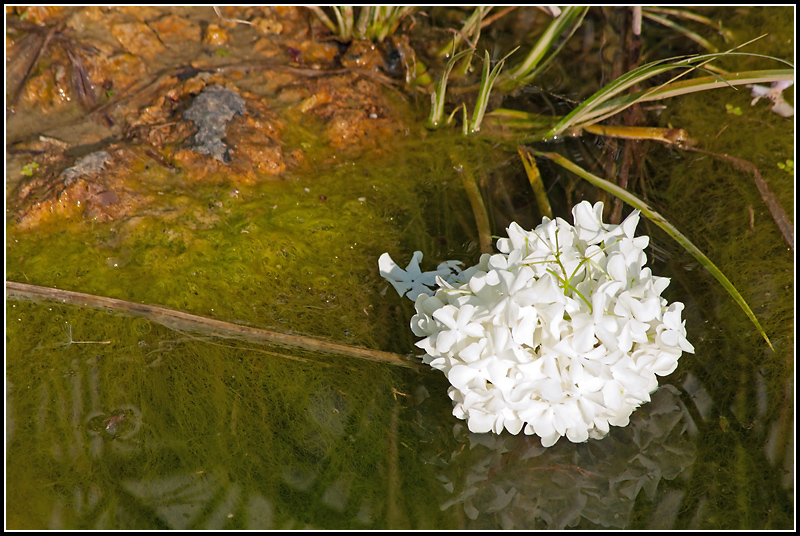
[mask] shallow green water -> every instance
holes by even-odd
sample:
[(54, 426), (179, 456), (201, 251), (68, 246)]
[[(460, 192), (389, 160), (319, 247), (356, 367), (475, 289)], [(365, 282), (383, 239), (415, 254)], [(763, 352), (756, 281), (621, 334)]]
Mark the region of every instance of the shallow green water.
[[(504, 527), (786, 527), (791, 518), (792, 440), (792, 259), (762, 209), (753, 234), (744, 215), (733, 230), (726, 215), (758, 203), (756, 191), (747, 199), (721, 194), (733, 184), (723, 176), (692, 219), (682, 207), (697, 205), (687, 185), (666, 190), (662, 210), (686, 224), (693, 239), (718, 247), (717, 257), (758, 313), (777, 348), (772, 354), (723, 290), (664, 238), (653, 238), (673, 256), (669, 264), (657, 263), (660, 272), (674, 277), (668, 298), (685, 301), (688, 332), (698, 354), (684, 356), (679, 367), (625, 429), (616, 429), (605, 439), (575, 446), (564, 440), (545, 450), (535, 438), (470, 434), (451, 414), (445, 379), (432, 370), (408, 370), (351, 359), (295, 353), (288, 358), (265, 347), (174, 332), (143, 319), (61, 305), (7, 302), (8, 520), (15, 527), (285, 528)], [(342, 342), (403, 353), (413, 350), (407, 323), (411, 311), (376, 274), (376, 256), (386, 249), (398, 258), (420, 247), (431, 265), (458, 252), (469, 261), (475, 246), (458, 222), (470, 213), (444, 158), (417, 154), (385, 166), (357, 163), (305, 181), (273, 185), (225, 199), (203, 231), (194, 230), (201, 218), (164, 222), (156, 218), (128, 226), (80, 224), (47, 244), (9, 232), (9, 279), (162, 305), (209, 316), (325, 337)], [(213, 188), (188, 199), (207, 211)], [(425, 166), (444, 181), (411, 181)], [(672, 154), (703, 178), (702, 163)], [(107, 419), (122, 412), (127, 417), (107, 432)], [(705, 229), (695, 230), (688, 222), (700, 219)]]
[[(574, 445), (564, 439), (548, 450), (536, 438), (471, 434), (451, 413), (446, 380), (437, 372), (285, 350), (173, 331), (141, 318), (50, 303), (6, 301), (6, 503), (8, 528), (516, 528), (784, 529), (793, 527), (794, 435), (794, 256), (777, 231), (749, 175), (708, 156), (656, 147), (647, 155), (650, 200), (727, 274), (754, 309), (776, 347), (773, 353), (720, 285), (657, 229), (650, 229), (658, 256), (653, 271), (673, 278), (665, 297), (684, 302), (688, 336), (695, 348), (625, 428), (614, 428), (606, 439)], [(159, 305), (223, 320), (275, 328), (386, 351), (406, 353), (414, 349), (407, 323), (413, 308), (377, 275), (377, 257), (386, 250), (399, 262), (420, 248), (428, 268), (447, 258), (474, 262), (478, 250), (470, 210), (447, 152), (459, 140), (436, 135), (423, 142), (397, 142), (390, 154), (322, 166), (307, 176), (236, 191), (226, 184), (174, 191), (155, 215), (113, 224), (82, 222), (25, 235), (7, 227), (7, 279)], [(685, 97), (661, 119), (689, 129), (704, 147), (754, 161), (789, 213), (793, 212), (794, 177), (774, 166), (792, 155), (793, 125), (762, 108), (750, 108), (747, 93)], [(525, 180), (515, 155), (476, 141), (459, 152), (493, 192), (495, 233), (511, 215), (537, 220), (530, 203), (515, 198), (514, 211), (504, 211), (501, 193)], [(725, 113), (726, 102), (742, 107), (742, 117)], [(548, 186), (559, 171), (541, 166)], [(578, 141), (555, 147), (573, 155)], [(758, 138), (746, 133), (759, 124)]]

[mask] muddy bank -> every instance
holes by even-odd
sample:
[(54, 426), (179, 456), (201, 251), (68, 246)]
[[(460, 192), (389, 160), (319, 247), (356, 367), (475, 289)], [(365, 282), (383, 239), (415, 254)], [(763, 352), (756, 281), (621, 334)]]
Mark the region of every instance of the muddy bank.
[[(329, 39), (327, 31), (309, 11), (301, 7), (223, 8), (219, 16), (212, 8), (8, 8), (8, 161), (9, 219), (23, 228), (34, 228), (45, 222), (73, 219), (110, 221), (164, 210), (164, 182), (186, 186), (198, 181), (228, 182), (234, 187), (284, 179), (287, 170), (300, 170), (307, 160), (357, 155), (407, 131), (405, 102), (396, 87), (403, 84), (403, 69), (388, 60), (387, 45), (377, 46), (371, 42), (340, 43)], [(247, 25), (232, 19), (248, 19)]]

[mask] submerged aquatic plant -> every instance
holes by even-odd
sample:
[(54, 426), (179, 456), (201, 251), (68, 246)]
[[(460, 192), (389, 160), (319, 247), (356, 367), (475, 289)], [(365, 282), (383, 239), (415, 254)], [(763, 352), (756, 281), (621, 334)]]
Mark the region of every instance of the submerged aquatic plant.
[(453, 415), (466, 420), (471, 432), (508, 432), (540, 435), (543, 446), (553, 446), (562, 435), (574, 442), (603, 438), (611, 426), (626, 426), (633, 411), (646, 401), (658, 386), (657, 377), (673, 372), (682, 353), (695, 351), (686, 338), (681, 302), (668, 303), (661, 295), (670, 279), (656, 276), (645, 265), (649, 236), (634, 236), (640, 213), (634, 210), (619, 226), (602, 222), (603, 203), (582, 202), (573, 208), (574, 226), (560, 218), (546, 218), (531, 232), (512, 222), (507, 237), (497, 240), (498, 254), (483, 254), (478, 264), (461, 272), (453, 261), (441, 264), (435, 272), (420, 272), (418, 264), (423, 254), (416, 251), (406, 273), (385, 252), (379, 259), (380, 273), (403, 295), (415, 300), (416, 313), (411, 320), (412, 333), (423, 338), (415, 344), (426, 352), (422, 361), (444, 372), (451, 384), (448, 393), (454, 404)]

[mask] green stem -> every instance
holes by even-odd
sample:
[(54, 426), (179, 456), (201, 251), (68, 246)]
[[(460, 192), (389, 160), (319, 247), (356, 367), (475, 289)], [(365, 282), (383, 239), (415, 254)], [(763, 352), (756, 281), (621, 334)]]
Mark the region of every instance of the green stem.
[(462, 178), (462, 183), (471, 205), (476, 222), (479, 238), (480, 248), (482, 253), (493, 253), (493, 247), (489, 219), (477, 182), (469, 166), (465, 166), (455, 154), (451, 153), (450, 156), (456, 170)]
[(534, 192), (541, 214), (549, 219), (553, 219), (553, 214), (542, 179), (534, 159), (530, 153), (522, 146), (518, 146), (517, 149), (522, 160), (525, 171)]

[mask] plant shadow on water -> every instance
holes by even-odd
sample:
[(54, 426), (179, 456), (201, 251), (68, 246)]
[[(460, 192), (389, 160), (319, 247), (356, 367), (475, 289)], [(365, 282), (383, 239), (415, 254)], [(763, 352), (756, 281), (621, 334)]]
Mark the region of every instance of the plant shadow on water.
[[(655, 273), (673, 278), (666, 297), (686, 303), (685, 320), (696, 355), (686, 355), (624, 428), (613, 427), (606, 439), (542, 447), (537, 436), (468, 433), (465, 423), (453, 417), (445, 377), (424, 367), (406, 368), (170, 330), (152, 321), (105, 310), (22, 300), (6, 302), (6, 503), (8, 528), (129, 529), (329, 529), (790, 528), (793, 520), (793, 261), (749, 177), (722, 161), (661, 146), (650, 149), (645, 166), (651, 202), (704, 250), (736, 284), (766, 326), (776, 350), (772, 353), (719, 284), (653, 225), (648, 256)], [(511, 220), (532, 229), (539, 217), (517, 154), (487, 143), (436, 132), (421, 141), (399, 141), (384, 153), (309, 165), (308, 175), (280, 183), (232, 188), (229, 184), (204, 184), (169, 191), (185, 209), (103, 223), (88, 221), (43, 228), (39, 238), (7, 226), (7, 278), (164, 306), (224, 320), (306, 334), (347, 344), (406, 354), (416, 349), (407, 323), (414, 309), (377, 275), (377, 257), (386, 250), (398, 261), (421, 249), (430, 268), (447, 259), (475, 263), (480, 245), (469, 203), (450, 157), (453, 147), (475, 174), (488, 205), (492, 231), (500, 235)], [(757, 162), (757, 154), (790, 155), (792, 128), (765, 110), (749, 109), (749, 95), (740, 92), (732, 102), (751, 113), (729, 116), (711, 94), (688, 97), (661, 118), (690, 130), (708, 148)], [(603, 196), (557, 167), (540, 162), (556, 215), (567, 215), (572, 203)], [(597, 160), (605, 141), (598, 138), (562, 142), (556, 150)], [(777, 168), (767, 172), (785, 207), (793, 204), (793, 184)], [(753, 122), (768, 124), (775, 135), (753, 144), (745, 127)], [(141, 171), (143, 181), (159, 171)]]

